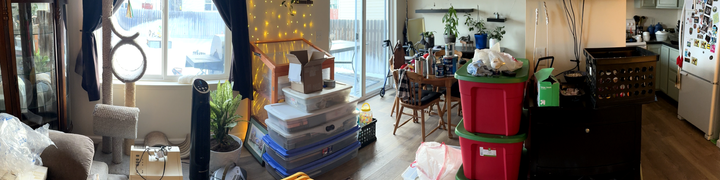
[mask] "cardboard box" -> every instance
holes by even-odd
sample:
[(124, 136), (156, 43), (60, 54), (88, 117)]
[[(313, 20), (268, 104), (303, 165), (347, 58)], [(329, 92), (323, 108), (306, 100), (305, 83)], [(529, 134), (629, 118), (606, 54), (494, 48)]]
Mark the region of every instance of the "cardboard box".
[(14, 174), (1, 169), (0, 170), (0, 180), (45, 180), (47, 177), (47, 172), (48, 168), (43, 166), (34, 165), (32, 169), (31, 170), (27, 172), (23, 172), (19, 174)]
[(325, 54), (319, 51), (311, 49), (311, 50), (292, 51), (287, 55), (289, 62), (289, 72), (288, 77), (291, 83), (291, 89), (306, 94), (323, 90), (322, 68), (322, 64), (326, 59)]
[(535, 77), (537, 82), (537, 88), (538, 94), (537, 99), (538, 107), (546, 107), (559, 106), (560, 87), (560, 83), (552, 74), (553, 68), (545, 68), (540, 70), (535, 73)]
[[(167, 162), (157, 161), (153, 161), (150, 157), (158, 147), (136, 146), (131, 146), (129, 180), (157, 180), (161, 179), (166, 180), (183, 180), (183, 174), (180, 156), (180, 150), (178, 146), (170, 146), (168, 149), (168, 153), (165, 160)], [(148, 152), (145, 152), (145, 148), (149, 148)], [(136, 173), (141, 173), (142, 177)], [(136, 165), (138, 172), (135, 171)]]

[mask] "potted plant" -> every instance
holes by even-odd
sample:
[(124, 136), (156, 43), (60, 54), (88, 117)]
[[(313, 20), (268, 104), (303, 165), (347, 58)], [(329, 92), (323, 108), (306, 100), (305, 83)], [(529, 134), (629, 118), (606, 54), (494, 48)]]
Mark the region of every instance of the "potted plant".
[(489, 38), (490, 36), (490, 43), (491, 47), (502, 40), (503, 36), (506, 32), (504, 29), (504, 26), (499, 26), (501, 27), (497, 27), (490, 33)]
[(217, 84), (217, 90), (211, 92), (210, 97), (211, 99), (209, 103), (211, 112), (210, 119), (211, 138), (210, 143), (210, 169), (211, 171), (225, 166), (232, 163), (239, 164), (240, 156), (240, 152), (242, 145), (242, 140), (236, 136), (229, 134), (230, 130), (237, 125), (239, 121), (245, 121), (243, 120), (236, 120), (242, 116), (235, 114), (236, 111), (241, 101), (241, 95), (233, 96), (232, 83), (226, 82)]
[(425, 47), (426, 48), (430, 48), (434, 46), (434, 31), (429, 31), (421, 33), (422, 38), (421, 45), (422, 43)]
[(445, 23), (445, 27), (444, 29), (445, 33), (444, 40), (445, 38), (445, 43), (454, 43), (456, 38), (456, 36), (458, 33), (457, 27), (458, 23), (457, 11), (451, 6), (448, 10), (448, 11), (443, 17), (441, 22)]
[(468, 26), (470, 32), (476, 31), (475, 35), (475, 40), (476, 48), (479, 49), (485, 49), (487, 46), (487, 36), (488, 36), (486, 31), (485, 22), (482, 20), (476, 20), (472, 18), (470, 14), (466, 14), (466, 20), (464, 24)]

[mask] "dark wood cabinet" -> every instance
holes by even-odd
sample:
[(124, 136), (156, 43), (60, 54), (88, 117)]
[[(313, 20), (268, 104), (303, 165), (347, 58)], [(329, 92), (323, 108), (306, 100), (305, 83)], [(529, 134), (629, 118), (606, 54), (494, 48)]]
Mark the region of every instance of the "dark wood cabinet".
[(2, 19), (0, 41), (4, 42), (0, 46), (0, 74), (2, 78), (2, 88), (0, 94), (0, 112), (12, 114), (31, 127), (38, 127), (45, 124), (50, 124), (51, 128), (63, 131), (70, 131), (73, 125), (68, 121), (67, 106), (68, 95), (66, 83), (67, 75), (66, 65), (68, 60), (66, 26), (66, 0), (0, 0), (0, 15)]

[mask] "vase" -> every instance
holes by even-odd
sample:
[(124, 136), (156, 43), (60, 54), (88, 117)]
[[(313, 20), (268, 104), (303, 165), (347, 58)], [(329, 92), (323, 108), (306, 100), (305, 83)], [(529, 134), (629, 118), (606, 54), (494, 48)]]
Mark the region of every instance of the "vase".
[(449, 34), (451, 35), (445, 34), (447, 35), (444, 35), (445, 42), (446, 44), (451, 43), (455, 43), (456, 37), (456, 35)]
[(475, 39), (476, 49), (483, 49), (487, 48), (487, 34), (485, 33), (481, 34), (475, 34)]
[(434, 42), (434, 36), (429, 36), (431, 37), (426, 37), (425, 40), (427, 44), (427, 47), (424, 48), (430, 48), (434, 46), (435, 45)]
[(228, 134), (230, 136), (241, 145), (236, 150), (225, 152), (210, 151), (210, 163), (209, 168), (210, 172), (212, 172), (227, 165), (232, 165), (234, 162), (236, 165), (240, 165), (240, 159), (241, 149), (243, 145), (243, 143), (241, 139), (234, 135)]
[(489, 43), (490, 48), (492, 48), (495, 44), (499, 42), (500, 41), (494, 38), (490, 38)]

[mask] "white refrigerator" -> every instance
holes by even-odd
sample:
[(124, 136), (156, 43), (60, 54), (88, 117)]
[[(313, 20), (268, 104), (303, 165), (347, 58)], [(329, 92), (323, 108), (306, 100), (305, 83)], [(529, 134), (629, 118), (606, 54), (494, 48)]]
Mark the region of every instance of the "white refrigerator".
[(682, 60), (682, 69), (678, 70), (679, 74), (677, 86), (680, 87), (678, 101), (678, 118), (686, 120), (704, 132), (706, 139), (718, 139), (718, 119), (720, 116), (717, 112), (718, 107), (718, 76), (720, 75), (718, 59), (720, 50), (717, 49), (717, 36), (720, 18), (718, 18), (720, 2), (713, 0), (685, 0), (683, 10), (681, 17), (681, 36), (679, 48)]

